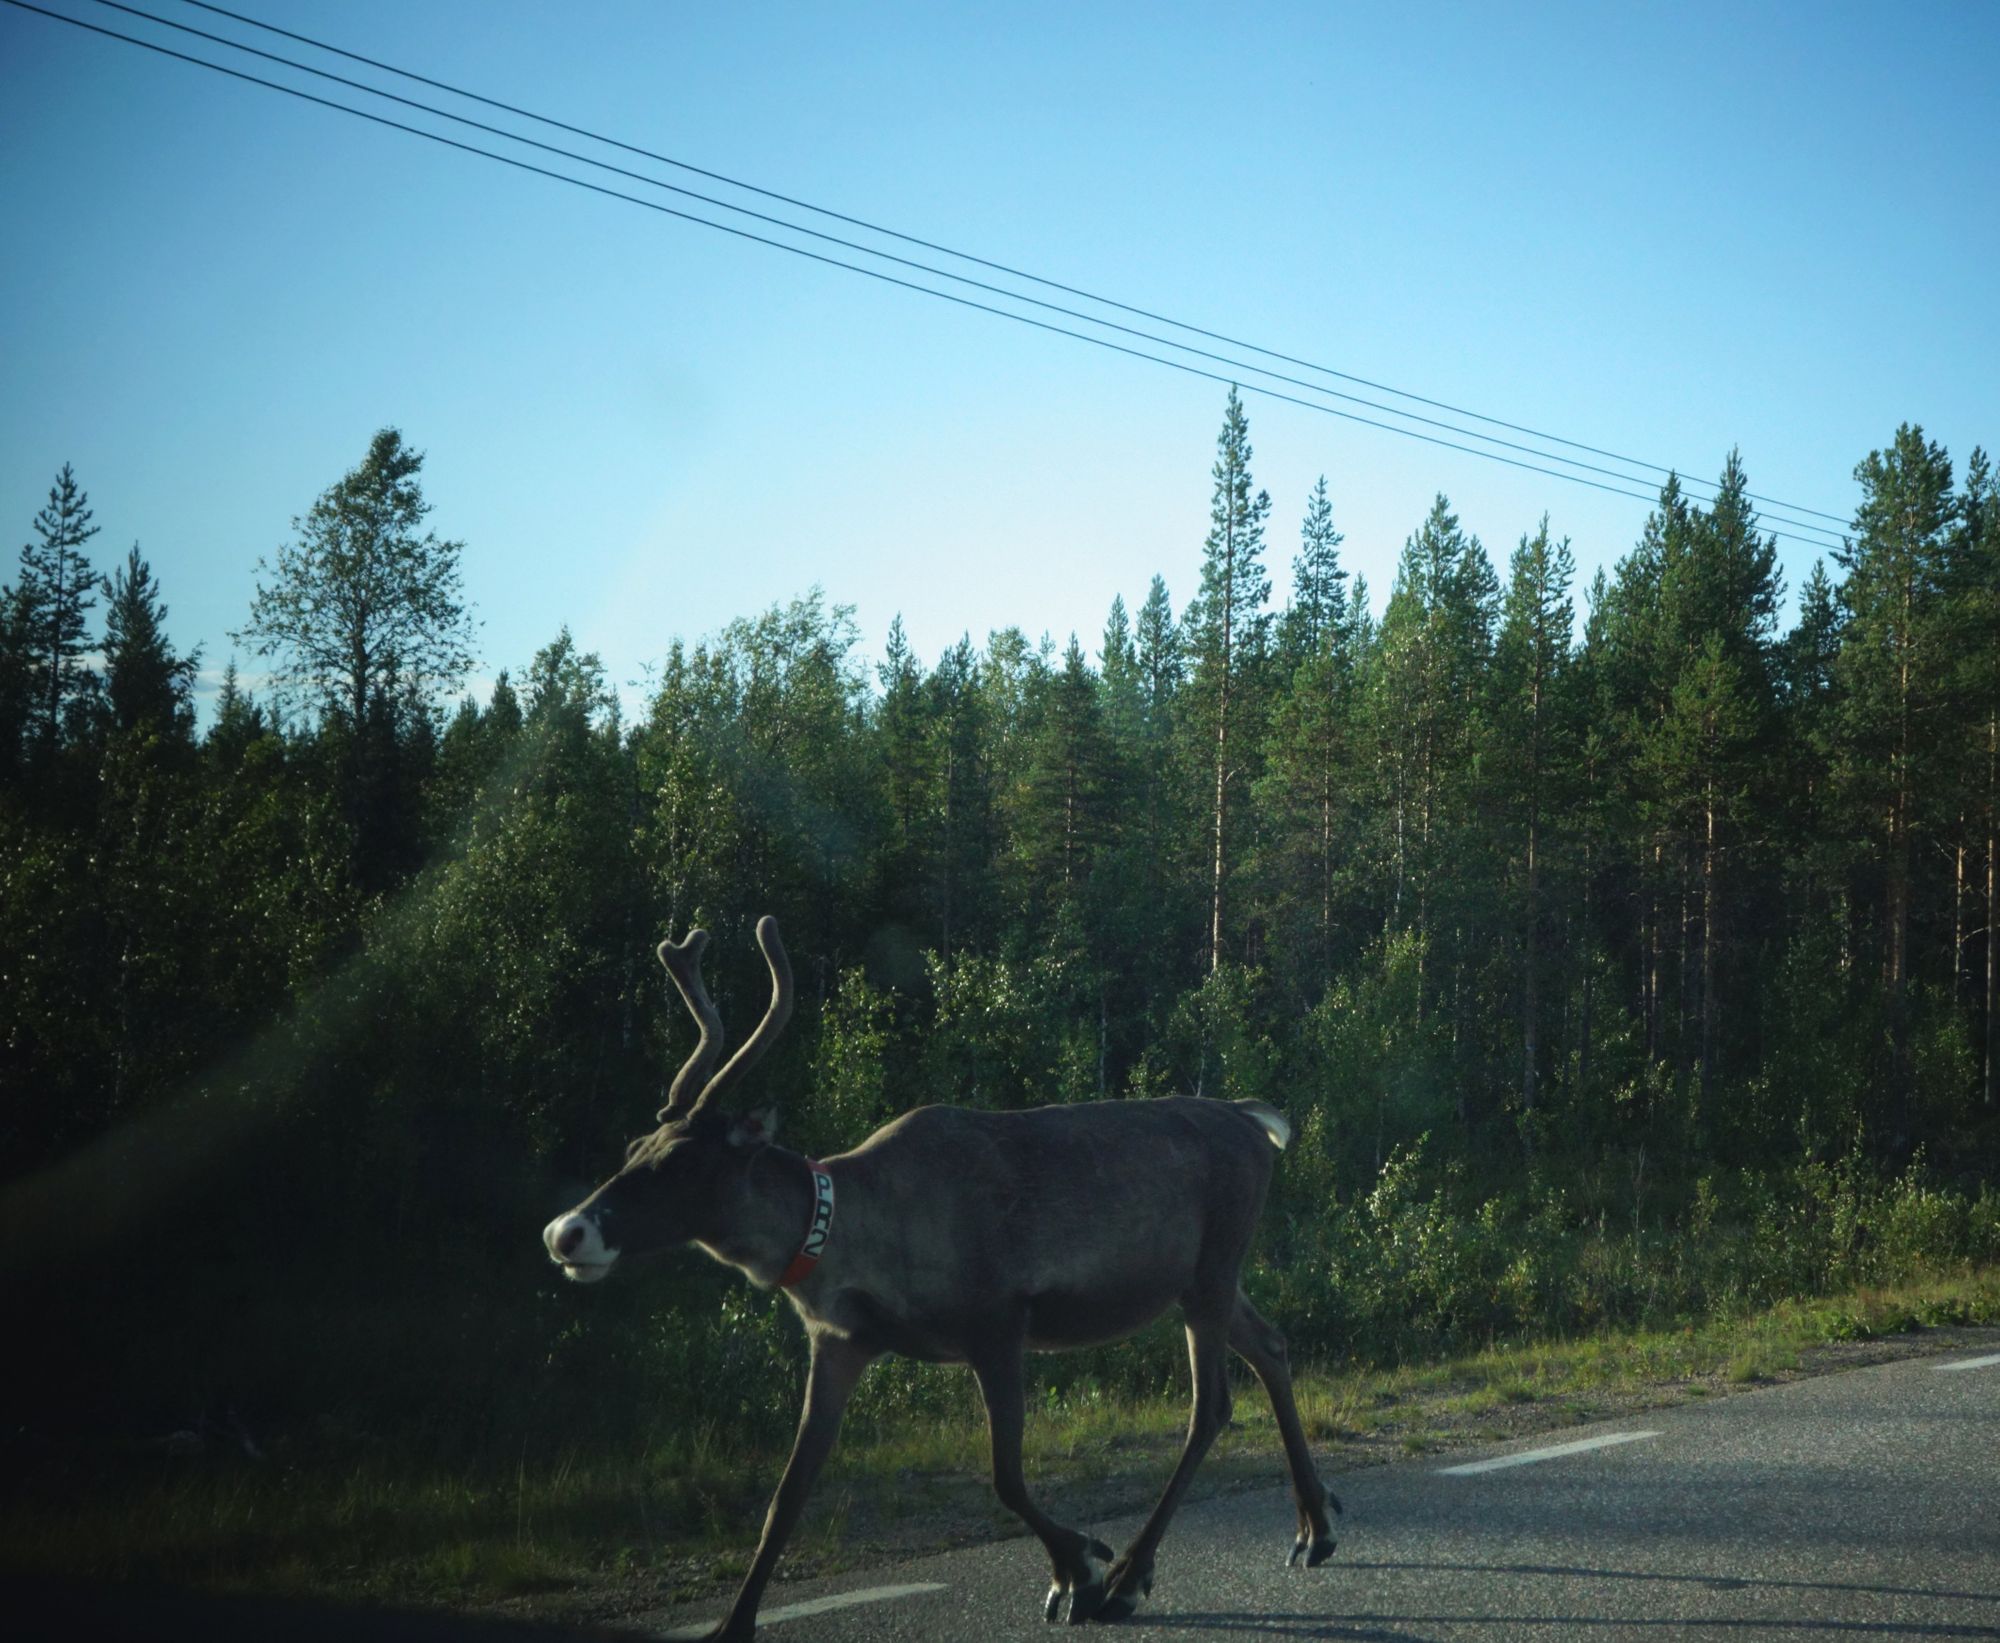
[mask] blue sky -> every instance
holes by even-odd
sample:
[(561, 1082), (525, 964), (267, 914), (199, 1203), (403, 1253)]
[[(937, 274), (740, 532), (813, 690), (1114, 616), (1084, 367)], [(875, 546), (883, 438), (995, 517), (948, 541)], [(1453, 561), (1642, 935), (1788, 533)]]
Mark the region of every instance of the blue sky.
[[(1853, 506), (1852, 466), (1909, 418), (1963, 456), (1997, 440), (2000, 6), (916, 6), (239, 1), (264, 19), (763, 185), (1419, 393), (1711, 477), (1739, 444), (1756, 491), (1839, 514)], [(1006, 623), (1094, 645), (1114, 593), (1136, 604), (1157, 570), (1180, 605), (1195, 587), (1224, 389), (526, 176), (7, 8), (0, 13), (0, 499), (18, 544), (65, 460), (92, 495), (104, 569), (137, 539), (163, 585), (176, 637), (219, 669), (246, 614), (258, 560), (387, 423), (425, 451), (434, 526), (463, 541), (485, 675), (524, 661), (564, 623), (626, 683), (666, 650), (815, 585), (852, 606), (871, 655), (899, 610), (921, 656)], [(1402, 542), (1442, 489), (1498, 562), (1546, 510), (1584, 575), (1630, 548), (1646, 506), (1249, 395), (1256, 478), (1274, 498), (1269, 555), (1280, 600), (1309, 487), (1326, 473), (1348, 561), (1383, 599)], [(138, 0), (162, 14), (340, 67), (170, 0)], [(170, 34), (83, 0), (45, 4), (162, 41)], [(1793, 587), (1813, 550), (1782, 544)]]

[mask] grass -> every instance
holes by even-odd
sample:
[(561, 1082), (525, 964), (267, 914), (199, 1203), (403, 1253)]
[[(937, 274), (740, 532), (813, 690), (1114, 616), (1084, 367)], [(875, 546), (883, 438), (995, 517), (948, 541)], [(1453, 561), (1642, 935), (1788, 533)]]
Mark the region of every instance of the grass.
[[(386, 1445), (345, 1457), (276, 1442), (261, 1462), (232, 1453), (187, 1459), (155, 1453), (53, 1461), (11, 1478), (0, 1511), (0, 1566), (91, 1580), (154, 1579), (212, 1589), (458, 1605), (617, 1588), (659, 1602), (741, 1572), (783, 1452), (743, 1447), (713, 1427), (642, 1440), (629, 1452), (537, 1454), (530, 1436), (505, 1463), (411, 1465)], [(1767, 1311), (1658, 1329), (1492, 1346), (1454, 1359), (1387, 1366), (1302, 1366), (1296, 1395), (1307, 1434), (1333, 1467), (1369, 1464), (1643, 1406), (1729, 1392), (1799, 1373), (1859, 1342), (1934, 1326), (2000, 1323), (2000, 1268), (1775, 1307)], [(882, 1405), (858, 1413), (786, 1560), (793, 1569), (990, 1535), (1013, 1525), (987, 1489), (984, 1424), (969, 1376), (918, 1415)], [(1053, 1510), (1098, 1519), (1151, 1501), (1180, 1442), (1187, 1414), (1181, 1394), (1134, 1400), (1075, 1389), (1032, 1410), (1026, 1440), (1028, 1474)], [(1281, 1477), (1274, 1420), (1256, 1385), (1247, 1381), (1200, 1482), (1212, 1491)]]

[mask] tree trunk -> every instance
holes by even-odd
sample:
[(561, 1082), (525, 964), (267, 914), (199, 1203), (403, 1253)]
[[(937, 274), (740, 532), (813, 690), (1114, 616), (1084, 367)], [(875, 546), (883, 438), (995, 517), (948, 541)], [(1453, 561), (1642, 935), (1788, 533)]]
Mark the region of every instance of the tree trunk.
[(1716, 953), (1715, 925), (1718, 909), (1716, 860), (1717, 854), (1717, 822), (1713, 778), (1708, 783), (1705, 806), (1705, 834), (1702, 870), (1702, 923), (1700, 957), (1700, 1099), (1704, 1116), (1712, 1111), (1718, 1004), (1715, 981)]
[(1984, 1071), (1983, 1100), (1989, 1112), (2000, 1106), (2000, 900), (1996, 900), (1996, 867), (2000, 865), (2000, 713), (1989, 711), (1988, 750), (1988, 784), (1986, 808), (1986, 937)]
[(1321, 807), (1322, 834), (1321, 839), (1321, 974), (1319, 979), (1322, 989), (1330, 981), (1332, 968), (1331, 957), (1331, 819), (1332, 813), (1331, 790), (1331, 749), (1323, 749)]
[(1536, 1109), (1539, 1053), (1539, 804), (1539, 753), (1542, 701), (1542, 685), (1537, 657), (1537, 673), (1531, 690), (1528, 787), (1529, 798), (1526, 855), (1526, 894), (1523, 991), (1523, 1055), (1522, 1092), (1524, 1149), (1533, 1161), (1533, 1120)]
[(1107, 1095), (1108, 1039), (1108, 1011), (1107, 982), (1100, 977), (1099, 986), (1099, 1016), (1097, 1082), (1097, 1093), (1101, 1100)]
[(1897, 644), (1899, 656), (1898, 696), (1898, 739), (1894, 757), (1888, 869), (1888, 947), (1885, 980), (1888, 1000), (1892, 1046), (1891, 1099), (1899, 1152), (1910, 1137), (1910, 1050), (1907, 1011), (1907, 948), (1910, 912), (1911, 846), (1911, 632), (1913, 594), (1906, 576), (1903, 597), (1903, 621)]
[(1538, 950), (1539, 894), (1538, 825), (1531, 812), (1527, 849), (1527, 874), (1523, 993), (1523, 1054), (1522, 1091), (1524, 1148), (1531, 1160), (1534, 1152), (1532, 1122), (1536, 1110), (1538, 1090), (1539, 1033)]
[(1222, 927), (1224, 879), (1228, 725), (1233, 661), (1234, 532), (1233, 518), (1225, 528), (1224, 558), (1220, 594), (1223, 603), (1214, 795), (1214, 844), (1211, 907), (1210, 974), (1219, 969), (1222, 953)]
[(1955, 1006), (1962, 1004), (1965, 987), (1965, 906), (1967, 895), (1967, 851), (1964, 839), (1965, 816), (1959, 818), (1960, 837), (1954, 848), (1954, 881), (1951, 953), (1952, 998)]
[(1072, 889), (1075, 846), (1078, 775), (1076, 763), (1071, 759), (1065, 765), (1065, 788), (1063, 860), (1062, 882), (1066, 894)]
[(1227, 769), (1226, 764), (1228, 687), (1225, 673), (1218, 721), (1213, 814), (1214, 838), (1212, 883), (1210, 973), (1219, 969), (1222, 953), (1222, 922), (1225, 851), (1224, 844)]
[(1663, 958), (1663, 909), (1660, 891), (1663, 869), (1663, 842), (1656, 836), (1653, 849), (1653, 872), (1649, 895), (1646, 937), (1645, 1022), (1648, 1061), (1664, 1060), (1663, 1031), (1663, 1007), (1661, 977)]

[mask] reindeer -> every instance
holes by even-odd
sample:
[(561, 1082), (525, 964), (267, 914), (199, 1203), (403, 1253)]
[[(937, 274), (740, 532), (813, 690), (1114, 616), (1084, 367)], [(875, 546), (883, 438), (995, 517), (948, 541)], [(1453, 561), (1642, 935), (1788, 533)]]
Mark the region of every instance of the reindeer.
[[(772, 1110), (727, 1115), (719, 1104), (781, 1034), (793, 1007), (792, 973), (771, 916), (755, 929), (773, 984), (764, 1020), (717, 1073), (723, 1026), (699, 974), (706, 931), (660, 945), (659, 957), (699, 1027), (699, 1042), (675, 1078), (654, 1132), (632, 1143), (621, 1171), (543, 1231), (548, 1253), (572, 1281), (599, 1282), (623, 1256), (694, 1243), (762, 1288), (782, 1287), (804, 1323), (811, 1348), (804, 1407), (793, 1449), (770, 1505), (753, 1561), (728, 1615), (710, 1637), (748, 1643), (761, 1596), (837, 1433), (845, 1406), (866, 1366), (884, 1352), (969, 1365), (986, 1401), (995, 1492), (1044, 1543), (1053, 1572), (1043, 1618), (1105, 1622), (1127, 1618), (1152, 1587), (1156, 1550), (1195, 1469), (1232, 1412), (1224, 1349), (1247, 1359), (1271, 1399), (1288, 1464), (1298, 1526), (1288, 1563), (1317, 1567), (1335, 1548), (1326, 1508), (1341, 1509), (1315, 1473), (1293, 1397), (1285, 1341), (1243, 1295), (1239, 1279), (1277, 1155), (1291, 1137), (1287, 1119), (1264, 1102), (1182, 1098), (1101, 1102), (1002, 1112), (930, 1105), (902, 1115), (852, 1150), (819, 1163), (776, 1145)], [(1176, 1304), (1183, 1315), (1193, 1379), (1192, 1411), (1182, 1453), (1158, 1505), (1124, 1555), (1041, 1512), (1023, 1483), (1024, 1351), (1077, 1348), (1125, 1338)]]

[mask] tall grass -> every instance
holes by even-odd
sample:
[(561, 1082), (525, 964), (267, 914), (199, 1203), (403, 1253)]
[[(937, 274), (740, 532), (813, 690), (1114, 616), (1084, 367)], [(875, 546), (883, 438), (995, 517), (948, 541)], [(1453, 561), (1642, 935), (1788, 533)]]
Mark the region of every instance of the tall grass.
[[(746, 1552), (796, 1418), (803, 1340), (787, 1304), (697, 1262), (587, 1292), (546, 1290), (537, 1305), (521, 1305), (522, 1274), (450, 1265), (433, 1275), (451, 1294), (388, 1287), (270, 1298), (242, 1311), (235, 1333), (152, 1337), (165, 1393), (152, 1427), (81, 1435), (21, 1425), (12, 1435), (0, 1508), (0, 1562), (81, 1577), (465, 1601), (639, 1570), (670, 1586)], [(1439, 1428), (1628, 1381), (1748, 1384), (1788, 1371), (1808, 1345), (1933, 1324), (2000, 1320), (2000, 1193), (1956, 1191), (1914, 1166), (1884, 1179), (1856, 1165), (1811, 1163), (1777, 1176), (1703, 1176), (1672, 1222), (1611, 1216), (1551, 1191), (1479, 1198), (1455, 1169), (1429, 1170), (1415, 1147), (1394, 1155), (1369, 1193), (1347, 1201), (1314, 1200), (1310, 1157), (1267, 1215), (1265, 1247), (1246, 1277), (1255, 1299), (1291, 1335), (1307, 1431), (1320, 1444), (1384, 1434), (1423, 1449)], [(885, 1359), (863, 1381), (802, 1551), (831, 1550), (851, 1509), (871, 1524), (939, 1505), (997, 1524), (984, 1487), (984, 1424), (972, 1380), (960, 1369)], [(1185, 1420), (1180, 1330), (1166, 1320), (1122, 1346), (1040, 1359), (1028, 1448), (1037, 1476), (1088, 1478), (1137, 1467), (1150, 1481)], [(222, 1412), (189, 1443), (160, 1444), (157, 1420), (179, 1410)], [(1272, 1447), (1260, 1398), (1239, 1398), (1240, 1443)]]

